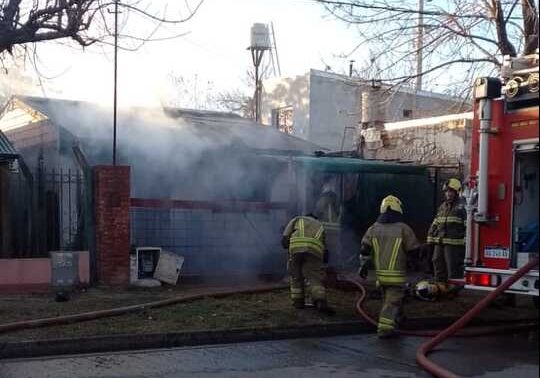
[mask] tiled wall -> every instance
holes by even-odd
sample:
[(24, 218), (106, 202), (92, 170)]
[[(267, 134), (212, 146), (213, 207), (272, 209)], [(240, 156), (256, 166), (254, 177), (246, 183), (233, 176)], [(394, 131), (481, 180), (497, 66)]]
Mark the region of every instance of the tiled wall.
[(158, 247), (185, 257), (183, 274), (209, 276), (233, 274), (270, 274), (285, 272), (286, 266), (286, 251), (282, 249), (280, 244), (282, 227), (287, 223), (286, 209), (271, 209), (264, 211), (221, 212), (205, 209), (165, 209), (131, 208), (131, 235), (132, 245), (139, 247), (147, 246)]

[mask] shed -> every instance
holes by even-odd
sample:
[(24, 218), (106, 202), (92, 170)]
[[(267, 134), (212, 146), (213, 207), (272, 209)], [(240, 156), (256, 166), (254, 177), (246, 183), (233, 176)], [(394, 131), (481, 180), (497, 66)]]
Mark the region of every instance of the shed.
[(411, 226), (420, 240), (424, 240), (433, 218), (436, 204), (436, 195), (435, 188), (427, 168), (423, 166), (340, 157), (317, 157), (299, 156), (292, 158), (297, 184), (297, 213), (307, 213), (313, 210), (316, 202), (320, 195), (323, 182), (333, 181), (342, 206), (342, 214), (341, 221), (343, 232), (343, 243), (346, 254), (353, 258), (358, 254), (358, 250), (360, 238), (370, 225), (375, 222), (379, 214), (379, 205), (383, 198), (391, 194), (400, 198), (404, 205), (404, 221)]

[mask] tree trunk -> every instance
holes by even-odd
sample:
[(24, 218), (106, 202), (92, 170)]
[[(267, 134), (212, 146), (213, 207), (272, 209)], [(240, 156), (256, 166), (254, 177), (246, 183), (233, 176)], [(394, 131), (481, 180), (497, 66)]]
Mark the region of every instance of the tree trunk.
[[(492, 0), (493, 8), (495, 12), (495, 21), (498, 39), (499, 47), (502, 55), (509, 55), (514, 57), (518, 55), (515, 48), (508, 38), (506, 25), (504, 12), (500, 0)], [(527, 1), (529, 0), (522, 0)]]
[(539, 46), (538, 40), (539, 34), (539, 30), (538, 7), (535, 5), (534, 0), (521, 0), (523, 16), (524, 36), (524, 54), (530, 54), (534, 53)]

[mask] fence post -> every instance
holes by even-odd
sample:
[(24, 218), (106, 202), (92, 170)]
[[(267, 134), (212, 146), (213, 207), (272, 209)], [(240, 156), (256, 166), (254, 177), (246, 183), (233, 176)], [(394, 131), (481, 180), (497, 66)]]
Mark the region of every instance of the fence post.
[(103, 284), (115, 286), (124, 286), (129, 284), (130, 222), (129, 210), (130, 206), (130, 166), (95, 166), (94, 171), (94, 197), (95, 215), (96, 251), (98, 280)]

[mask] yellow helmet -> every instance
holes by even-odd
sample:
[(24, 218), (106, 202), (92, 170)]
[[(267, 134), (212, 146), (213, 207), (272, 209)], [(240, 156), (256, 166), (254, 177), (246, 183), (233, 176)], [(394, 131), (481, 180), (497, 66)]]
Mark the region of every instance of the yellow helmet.
[(380, 208), (380, 213), (382, 214), (386, 212), (389, 209), (400, 213), (403, 214), (402, 203), (398, 198), (392, 195), (389, 195), (382, 200)]
[(455, 178), (450, 178), (445, 184), (443, 188), (444, 191), (451, 189), (457, 192), (458, 193), (460, 193), (462, 188), (462, 184), (461, 184), (460, 180), (459, 180)]
[(441, 297), (442, 297), (448, 293), (448, 288), (446, 284), (442, 283), (434, 283), (427, 280), (421, 280), (415, 285), (414, 290), (414, 295), (419, 299), (427, 301), (434, 301)]

